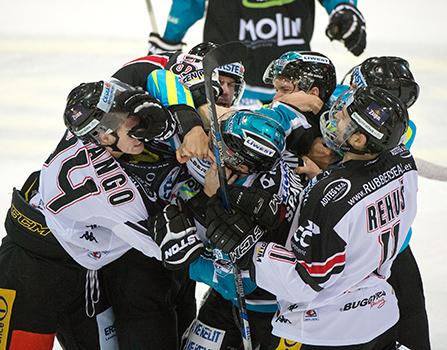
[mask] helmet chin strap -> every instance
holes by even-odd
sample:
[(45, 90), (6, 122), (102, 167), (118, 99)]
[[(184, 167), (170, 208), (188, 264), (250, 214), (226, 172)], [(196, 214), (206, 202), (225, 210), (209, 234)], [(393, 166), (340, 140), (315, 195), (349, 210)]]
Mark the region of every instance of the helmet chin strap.
[(113, 150), (112, 151), (120, 152), (124, 152), (122, 150), (118, 148), (117, 143), (118, 143), (120, 138), (119, 138), (118, 134), (114, 131), (113, 132), (109, 134), (115, 137), (115, 142), (113, 144), (105, 146), (108, 147), (109, 147)]
[(349, 142), (350, 141), (346, 141), (346, 145), (347, 144), (349, 148), (348, 148), (347, 152), (353, 153), (359, 155), (372, 154), (370, 150), (367, 148), (364, 150), (358, 150), (353, 147)]

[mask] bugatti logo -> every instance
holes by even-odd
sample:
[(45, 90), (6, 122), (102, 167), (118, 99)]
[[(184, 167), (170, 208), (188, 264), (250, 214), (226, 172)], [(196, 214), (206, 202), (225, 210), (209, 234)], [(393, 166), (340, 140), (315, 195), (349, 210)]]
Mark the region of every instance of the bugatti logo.
[(8, 305), (5, 298), (1, 296), (0, 297), (0, 321), (3, 321), (7, 315), (8, 311)]

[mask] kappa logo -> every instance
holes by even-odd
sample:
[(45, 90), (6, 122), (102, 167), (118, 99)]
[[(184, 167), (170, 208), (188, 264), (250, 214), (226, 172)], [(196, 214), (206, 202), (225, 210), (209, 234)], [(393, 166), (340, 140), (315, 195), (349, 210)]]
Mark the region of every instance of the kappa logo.
[(283, 315), (280, 315), (280, 316), (276, 318), (275, 322), (290, 324), (292, 324), (292, 322)]
[(95, 237), (92, 232), (86, 231), (85, 232), (80, 238), (80, 239), (84, 239), (88, 241), (93, 242), (93, 241), (97, 243), (98, 243), (97, 239)]

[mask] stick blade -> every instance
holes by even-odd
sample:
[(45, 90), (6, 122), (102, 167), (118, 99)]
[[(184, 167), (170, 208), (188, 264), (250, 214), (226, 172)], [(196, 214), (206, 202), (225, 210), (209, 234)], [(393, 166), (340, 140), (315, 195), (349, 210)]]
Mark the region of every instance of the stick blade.
[(233, 41), (221, 45), (213, 49), (205, 55), (203, 61), (204, 73), (205, 77), (209, 77), (216, 68), (223, 65), (244, 60), (248, 54), (248, 49), (245, 45), (238, 41)]

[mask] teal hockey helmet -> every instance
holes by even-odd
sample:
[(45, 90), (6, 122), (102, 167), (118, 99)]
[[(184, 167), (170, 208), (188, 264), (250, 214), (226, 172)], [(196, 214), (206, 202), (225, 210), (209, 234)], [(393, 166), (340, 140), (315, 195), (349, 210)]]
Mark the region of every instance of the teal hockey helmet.
[(242, 163), (248, 167), (250, 173), (271, 170), (278, 162), (285, 148), (286, 143), (285, 141), (286, 135), (283, 127), (279, 122), (267, 114), (257, 111), (240, 110), (233, 112), (221, 123), (221, 127), (224, 153), (223, 160), (227, 167), (237, 170)]

